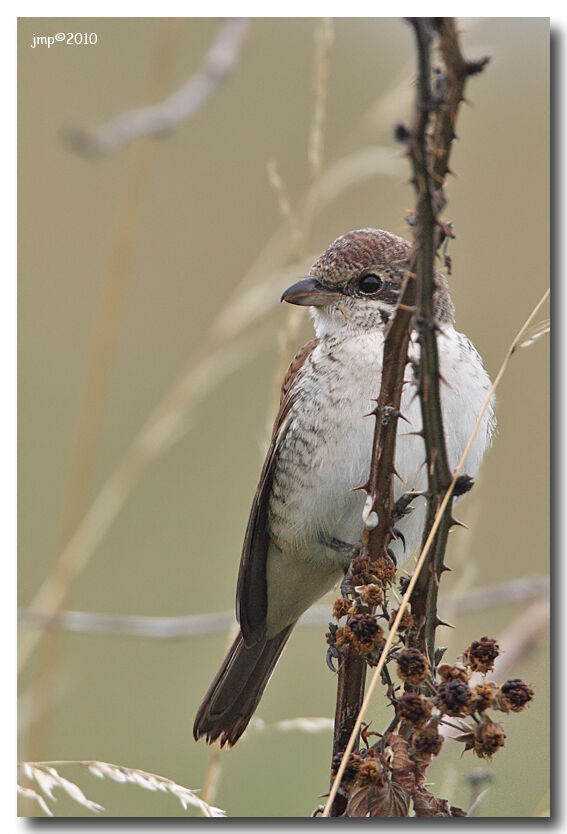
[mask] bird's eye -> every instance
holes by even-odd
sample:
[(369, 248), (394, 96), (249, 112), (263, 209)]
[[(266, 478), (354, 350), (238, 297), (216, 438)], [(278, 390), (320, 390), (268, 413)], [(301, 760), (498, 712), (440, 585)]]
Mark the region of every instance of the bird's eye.
[(383, 283), (381, 279), (376, 274), (365, 274), (359, 281), (359, 287), (362, 293), (369, 295), (376, 293), (381, 287)]

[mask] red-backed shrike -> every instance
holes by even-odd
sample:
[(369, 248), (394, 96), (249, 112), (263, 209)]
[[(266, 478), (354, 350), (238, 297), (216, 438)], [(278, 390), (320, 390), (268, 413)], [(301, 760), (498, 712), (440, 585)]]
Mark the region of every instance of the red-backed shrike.
[[(194, 725), (194, 737), (234, 744), (246, 728), (288, 638), (300, 615), (340, 579), (349, 566), (348, 547), (337, 547), (337, 543), (357, 544), (362, 537), (364, 494), (352, 489), (368, 480), (374, 423), (364, 416), (369, 410), (369, 399), (379, 394), (386, 326), (395, 309), (407, 266), (410, 244), (387, 231), (366, 229), (341, 235), (315, 262), (307, 277), (285, 290), (281, 300), (310, 307), (316, 335), (293, 359), (283, 382), (280, 407), (246, 529), (237, 587), (237, 615), (241, 629), (200, 706)], [(491, 385), (480, 357), (468, 338), (454, 329), (454, 309), (444, 277), (438, 273), (435, 304), (442, 385), (442, 407), (450, 466), (456, 468)], [(404, 482), (396, 480), (395, 500), (405, 491), (426, 489), (423, 439), (403, 425), (398, 433), (395, 465)], [(407, 545), (404, 550), (401, 539), (391, 545), (399, 565), (419, 544), (425, 516), (425, 498), (415, 499), (412, 511), (397, 524)], [(464, 471), (475, 477), (494, 428), (492, 407), (488, 407), (467, 459)], [(401, 411), (417, 432), (421, 427), (420, 403), (415, 394), (414, 365), (408, 363)], [(420, 349), (413, 337), (409, 351), (416, 358)]]

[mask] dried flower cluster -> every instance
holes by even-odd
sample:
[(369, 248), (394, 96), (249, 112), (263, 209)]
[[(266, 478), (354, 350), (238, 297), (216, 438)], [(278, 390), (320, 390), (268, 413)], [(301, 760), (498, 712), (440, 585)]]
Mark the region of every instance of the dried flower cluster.
[[(461, 663), (438, 663), (435, 669), (419, 647), (419, 629), (409, 604), (402, 613), (396, 636), (382, 673), (382, 679), (387, 688), (387, 696), (395, 711), (395, 717), (385, 734), (370, 747), (367, 734), (361, 733), (368, 749), (350, 755), (339, 789), (346, 803), (346, 816), (424, 816), (465, 816), (464, 812), (431, 794), (425, 787), (427, 769), (433, 757), (439, 755), (443, 745), (443, 737), (439, 730), (441, 723), (456, 721), (461, 732), (455, 739), (481, 759), (490, 759), (505, 743), (506, 736), (501, 723), (493, 720), (487, 711), (520, 712), (530, 703), (534, 695), (532, 689), (520, 679), (512, 679), (500, 684), (484, 679), (480, 684), (471, 679), (473, 674), (485, 676), (493, 670), (500, 651), (497, 641), (486, 636), (472, 642), (462, 654)], [(384, 557), (375, 565), (357, 555), (352, 564), (350, 585), (346, 585), (348, 596), (335, 600), (332, 613), (337, 623), (330, 623), (328, 636), (329, 656), (341, 663), (343, 651), (350, 645), (371, 666), (378, 662), (385, 643), (385, 629), (392, 627), (400, 608), (390, 608), (391, 587), (395, 569), (389, 557)], [(333, 758), (332, 777), (336, 775), (342, 759), (340, 752)], [(407, 577), (401, 577), (399, 585), (403, 594), (407, 588)], [(394, 683), (391, 673), (392, 665), (400, 683)]]
[[(419, 688), (421, 683), (426, 683), (427, 695), (411, 690), (394, 699), (398, 719), (409, 727), (411, 744), (417, 752), (429, 752), (434, 756), (439, 752), (441, 744), (437, 739), (437, 727), (446, 716), (459, 718), (463, 732), (457, 739), (465, 744), (465, 750), (471, 749), (478, 757), (490, 759), (504, 744), (506, 737), (501, 724), (493, 721), (485, 712), (489, 709), (505, 712), (520, 712), (533, 700), (533, 690), (525, 683), (518, 679), (508, 680), (500, 686), (494, 682), (485, 682), (471, 686), (469, 682), (473, 672), (481, 672), (485, 674), (492, 669), (499, 652), (498, 644), (487, 636), (478, 641), (474, 641), (463, 653), (464, 664), (443, 664), (438, 667), (434, 675), (430, 675), (427, 660), (416, 648), (404, 648), (396, 657), (398, 677), (407, 685)], [(473, 722), (472, 727), (465, 722), (470, 716)]]
[(358, 653), (371, 665), (376, 665), (384, 644), (384, 631), (377, 621), (377, 617), (369, 613), (349, 613), (356, 610), (353, 604), (346, 607), (340, 605), (341, 600), (336, 600), (333, 610), (335, 617), (340, 620), (344, 616), (349, 615), (345, 626), (340, 627), (330, 624), (330, 631), (327, 635), (327, 641), (331, 649), (331, 655), (338, 658), (340, 649), (347, 644), (352, 644)]
[[(344, 773), (340, 791), (347, 799), (346, 817), (408, 817), (412, 809), (415, 816), (421, 817), (444, 816), (467, 816), (461, 809), (449, 806), (447, 802), (436, 797), (427, 790), (425, 776), (428, 765), (434, 752), (425, 743), (420, 751), (399, 733), (390, 733), (387, 740), (382, 738), (379, 743), (360, 752), (351, 754)], [(332, 776), (336, 775), (343, 755), (339, 754), (333, 758)], [(425, 739), (433, 738), (431, 731), (420, 734)]]
[[(367, 731), (361, 734), (368, 748), (350, 755), (339, 790), (346, 801), (346, 816), (409, 816), (412, 810), (415, 816), (465, 816), (464, 812), (431, 794), (426, 788), (426, 772), (432, 758), (440, 753), (444, 741), (438, 727), (449, 719), (456, 720), (461, 732), (455, 739), (481, 759), (490, 759), (505, 743), (506, 736), (501, 723), (493, 720), (487, 713), (489, 709), (506, 713), (522, 711), (533, 699), (534, 693), (526, 683), (518, 679), (511, 679), (500, 685), (492, 681), (473, 682), (473, 672), (485, 675), (492, 670), (500, 650), (496, 641), (485, 636), (472, 643), (463, 653), (461, 663), (441, 663), (435, 668), (418, 648), (409, 644), (408, 631), (413, 626), (409, 611), (406, 629), (398, 634), (398, 644), (389, 654), (387, 663), (394, 666), (399, 683), (392, 682), (388, 664), (383, 678), (387, 686), (387, 696), (395, 710), (395, 717), (385, 734), (370, 747)], [(384, 631), (377, 621), (381, 618), (393, 623), (393, 618), (387, 607), (387, 589), (383, 586), (379, 613), (352, 612), (364, 606), (360, 599), (335, 605), (334, 612), (338, 620), (346, 618), (345, 626), (332, 626), (327, 639), (339, 658), (343, 647), (350, 643), (372, 666), (384, 643)], [(342, 759), (342, 753), (333, 758), (332, 776), (336, 775)]]

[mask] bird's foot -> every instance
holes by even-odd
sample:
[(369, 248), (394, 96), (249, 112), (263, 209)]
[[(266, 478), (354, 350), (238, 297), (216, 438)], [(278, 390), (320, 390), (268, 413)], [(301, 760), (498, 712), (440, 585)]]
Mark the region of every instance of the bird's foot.
[(388, 547), (386, 550), (388, 555), (392, 561), (395, 567), (397, 568), (397, 558), (395, 554), (392, 549)]
[(338, 668), (335, 668), (333, 661), (336, 659), (338, 663), (340, 657), (340, 653), (338, 649), (334, 646), (329, 645), (326, 654), (326, 663), (329, 669), (334, 673), (338, 673)]
[(351, 570), (351, 566), (349, 564), (349, 568), (345, 572), (342, 580), (340, 584), (340, 591), (343, 598), (351, 598), (356, 595), (355, 586)]
[(338, 662), (341, 656), (336, 643), (338, 629), (338, 625), (331, 622), (329, 625), (329, 631), (326, 636), (328, 647), (326, 654), (326, 663), (330, 670), (336, 674), (339, 668), (335, 668), (333, 661), (335, 658)]
[(392, 533), (395, 540), (401, 540), (404, 552), (405, 553), (406, 551), (406, 541), (402, 531), (395, 527), (392, 528)]
[(392, 521), (395, 522), (400, 520), (405, 516), (412, 512), (411, 502), (422, 493), (414, 492), (405, 493), (395, 502), (392, 513)]
[(342, 554), (349, 563), (360, 553), (361, 548), (361, 544), (359, 543), (355, 545), (343, 541), (334, 537), (331, 537), (324, 543), (336, 552)]
[(340, 586), (341, 595), (345, 598), (353, 597), (355, 595), (354, 586), (351, 569), (353, 560), (360, 555), (362, 545), (359, 543), (354, 545), (336, 538), (332, 537), (323, 542), (326, 546), (345, 557), (344, 558), (343, 568), (344, 576)]

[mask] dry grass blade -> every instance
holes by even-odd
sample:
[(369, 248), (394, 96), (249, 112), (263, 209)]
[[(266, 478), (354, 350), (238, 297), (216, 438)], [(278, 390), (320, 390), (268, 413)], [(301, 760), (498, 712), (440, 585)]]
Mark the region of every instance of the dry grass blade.
[(256, 731), (275, 730), (281, 732), (293, 732), (297, 731), (311, 734), (320, 732), (333, 731), (334, 719), (322, 716), (319, 717), (299, 717), (292, 719), (280, 721), (273, 724), (266, 724), (262, 719), (258, 718), (254, 719), (250, 727)]
[(525, 340), (518, 344), (518, 348), (525, 348), (530, 346), (543, 336), (550, 332), (550, 319), (546, 318), (532, 327), (526, 334)]
[[(100, 804), (88, 799), (80, 788), (74, 783), (60, 775), (56, 769), (49, 763), (34, 763), (26, 762), (21, 766), (25, 775), (31, 780), (36, 782), (40, 789), (50, 801), (55, 802), (56, 798), (53, 792), (55, 788), (60, 788), (73, 800), (95, 814), (101, 813), (105, 808)], [(48, 815), (53, 816), (46, 803), (42, 801), (41, 806)]]
[(333, 25), (331, 20), (325, 18), (316, 29), (315, 38), (314, 92), (315, 96), (314, 107), (311, 127), (309, 135), (308, 158), (312, 180), (317, 181), (323, 166), (323, 156), (324, 134), (328, 88), (329, 64), (329, 55), (334, 39)]
[(478, 795), (467, 810), (467, 817), (475, 816), (482, 802), (491, 790), (490, 786), (481, 791)]
[[(77, 785), (59, 774), (56, 767), (72, 765), (84, 767), (93, 775), (101, 779), (108, 779), (122, 784), (130, 783), (149, 791), (168, 793), (176, 798), (186, 811), (189, 807), (196, 807), (205, 817), (222, 817), (227, 816), (224, 811), (209, 804), (199, 797), (196, 792), (162, 776), (141, 770), (94, 760), (71, 761), (27, 762), (20, 765), (25, 775), (30, 779), (35, 781), (50, 800), (54, 801), (53, 788), (60, 787), (75, 801), (95, 813), (104, 812), (104, 807), (88, 799)], [(40, 796), (30, 789), (19, 787), (20, 793), (39, 802), (43, 810), (51, 816), (54, 815)]]
[(501, 366), (489, 391), (448, 489), (436, 515), (435, 519), (417, 562), (414, 572), (410, 580), (376, 666), (366, 694), (334, 780), (322, 815), (328, 817), (363, 720), (365, 714), (380, 677), (386, 658), (398, 631), (404, 613), (446, 508), (451, 498), (457, 480), (461, 472), (475, 437), (482, 423), (483, 417), (504, 374), (510, 359), (536, 315), (549, 296), (550, 292), (548, 288), (522, 326), (509, 347)]
[(294, 719), (286, 720), (278, 722), (273, 725), (273, 729), (283, 732), (299, 731), (309, 733), (315, 733), (328, 731), (333, 729), (334, 721), (332, 718), (324, 717), (299, 717)]
[(24, 787), (18, 784), (17, 789), (18, 794), (24, 798), (31, 801), (36, 802), (47, 816), (54, 816), (44, 799), (35, 791), (33, 789)]
[(286, 221), (289, 225), (292, 250), (297, 253), (300, 247), (300, 236), (299, 221), (296, 213), (292, 206), (285, 183), (277, 166), (276, 160), (272, 159), (267, 163), (267, 174), (269, 183), (275, 195), (282, 220)]

